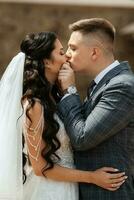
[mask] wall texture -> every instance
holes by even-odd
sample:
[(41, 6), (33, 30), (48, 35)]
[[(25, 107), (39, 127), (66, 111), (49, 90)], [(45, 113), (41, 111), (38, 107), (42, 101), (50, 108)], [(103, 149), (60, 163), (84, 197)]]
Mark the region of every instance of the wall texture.
[[(4, 3), (0, 3), (0, 63), (0, 77), (3, 73), (5, 68), (9, 62), (12, 57), (19, 51), (19, 46), (21, 41), (27, 33), (34, 32), (46, 31), (46, 30), (50, 31), (54, 31), (58, 33), (60, 39), (62, 40), (65, 47), (66, 48), (67, 41), (69, 37), (68, 24), (69, 24), (79, 19), (83, 18), (98, 17), (102, 17), (106, 18), (112, 22), (115, 26), (117, 30), (117, 37), (115, 46), (117, 51), (115, 52), (116, 56), (119, 60), (129, 60), (130, 64), (134, 67), (134, 57), (133, 59), (134, 51), (134, 44), (133, 46), (134, 40), (130, 37), (121, 36), (120, 32), (121, 28), (134, 21), (134, 9), (128, 8), (120, 8), (104, 7), (72, 6), (47, 5), (43, 4), (30, 4)], [(87, 84), (87, 79), (81, 77), (79, 82), (79, 86), (80, 90)]]

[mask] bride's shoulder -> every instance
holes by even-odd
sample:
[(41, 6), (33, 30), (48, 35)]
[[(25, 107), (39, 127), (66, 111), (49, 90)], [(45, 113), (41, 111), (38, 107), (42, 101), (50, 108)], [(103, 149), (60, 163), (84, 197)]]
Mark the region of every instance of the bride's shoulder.
[(41, 101), (39, 99), (35, 98), (34, 100), (34, 104), (32, 105), (29, 99), (25, 98), (22, 103), (24, 108), (27, 110), (28, 114), (33, 116), (35, 113), (38, 117), (38, 113), (40, 116), (40, 112), (41, 113), (43, 108), (42, 107)]

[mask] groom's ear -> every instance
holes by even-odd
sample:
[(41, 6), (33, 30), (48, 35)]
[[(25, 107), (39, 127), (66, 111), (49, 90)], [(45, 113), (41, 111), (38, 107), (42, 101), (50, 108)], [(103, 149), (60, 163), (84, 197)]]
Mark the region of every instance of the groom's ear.
[(91, 57), (93, 61), (96, 61), (100, 55), (100, 53), (101, 53), (99, 48), (97, 47), (93, 47), (91, 53)]

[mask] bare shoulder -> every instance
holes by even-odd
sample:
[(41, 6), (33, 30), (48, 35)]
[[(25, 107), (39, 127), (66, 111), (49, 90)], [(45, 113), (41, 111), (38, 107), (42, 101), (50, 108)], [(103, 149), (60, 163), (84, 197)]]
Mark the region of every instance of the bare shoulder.
[(29, 103), (27, 106), (27, 113), (30, 118), (32, 122), (32, 124), (36, 123), (35, 124), (40, 120), (43, 110), (43, 107), (38, 99), (38, 102), (36, 99), (35, 102), (33, 106), (31, 107)]

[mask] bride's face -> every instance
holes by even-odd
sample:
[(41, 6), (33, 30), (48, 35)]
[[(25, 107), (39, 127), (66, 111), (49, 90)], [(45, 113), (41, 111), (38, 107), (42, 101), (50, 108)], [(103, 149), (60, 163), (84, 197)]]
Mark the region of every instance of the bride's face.
[(48, 80), (49, 81), (53, 83), (57, 80), (58, 75), (59, 71), (64, 63), (68, 60), (67, 59), (64, 52), (63, 47), (59, 40), (57, 39), (56, 38), (55, 44), (55, 48), (52, 52), (51, 57), (50, 59), (46, 59), (44, 60), (45, 64), (45, 75)]

